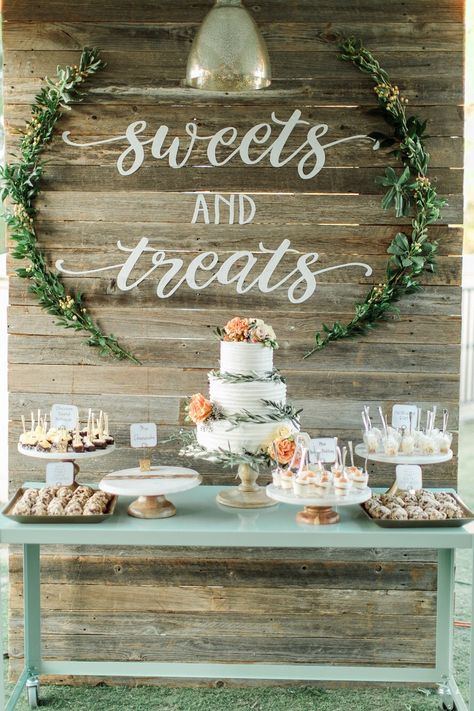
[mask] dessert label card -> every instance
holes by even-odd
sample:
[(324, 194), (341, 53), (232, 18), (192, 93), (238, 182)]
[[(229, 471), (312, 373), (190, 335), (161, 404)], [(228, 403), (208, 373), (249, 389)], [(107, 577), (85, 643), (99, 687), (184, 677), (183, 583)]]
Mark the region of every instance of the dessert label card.
[(130, 433), (131, 447), (136, 448), (140, 448), (155, 447), (157, 444), (157, 427), (155, 423), (135, 423), (130, 426)]
[(399, 489), (404, 490), (417, 490), (422, 488), (422, 471), (420, 465), (397, 465), (396, 470), (396, 482)]
[(77, 406), (61, 404), (54, 404), (51, 409), (50, 417), (51, 427), (64, 427), (67, 429), (75, 429), (79, 415)]
[(418, 409), (416, 405), (402, 404), (395, 404), (392, 409), (392, 425), (395, 429), (404, 426), (408, 428), (410, 424), (410, 412), (412, 415), (412, 425), (414, 429), (416, 426)]
[(74, 478), (74, 466), (72, 462), (49, 462), (46, 467), (46, 482), (48, 486), (58, 485), (69, 486), (73, 484)]
[(315, 438), (311, 439), (311, 443), (309, 453), (310, 462), (317, 462), (317, 454), (319, 450), (321, 453), (322, 461), (329, 463), (335, 462), (336, 458), (336, 443), (334, 438), (330, 437), (326, 438)]

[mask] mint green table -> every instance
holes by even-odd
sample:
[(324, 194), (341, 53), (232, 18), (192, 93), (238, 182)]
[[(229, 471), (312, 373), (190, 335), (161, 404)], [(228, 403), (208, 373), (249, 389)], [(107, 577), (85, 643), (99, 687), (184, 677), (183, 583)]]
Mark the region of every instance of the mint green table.
[[(121, 499), (115, 516), (106, 522), (94, 525), (21, 525), (0, 516), (0, 544), (23, 544), (24, 561), (25, 666), (7, 705), (0, 685), (0, 708), (12, 711), (26, 685), (31, 706), (36, 704), (39, 675), (133, 676), (138, 677), (279, 679), (329, 681), (418, 682), (443, 684), (448, 697), (448, 707), (461, 711), (474, 711), (473, 681), (474, 677), (474, 634), (471, 644), (471, 698), (469, 706), (463, 700), (453, 675), (453, 621), (454, 553), (456, 548), (472, 549), (474, 524), (463, 528), (408, 529), (397, 531), (379, 528), (365, 517), (358, 507), (341, 508), (341, 522), (334, 525), (318, 527), (299, 526), (295, 521), (295, 508), (282, 504), (261, 512), (224, 509), (216, 504), (215, 497), (221, 487), (202, 486), (189, 492), (173, 495), (178, 512), (175, 517), (162, 520), (143, 520), (127, 516), (126, 510), (130, 500)], [(60, 541), (62, 545), (161, 546), (245, 547), (332, 548), (397, 548), (436, 549), (438, 553), (436, 664), (434, 668), (405, 668), (290, 664), (173, 663), (77, 661), (42, 661), (41, 654), (40, 576), (40, 549), (42, 545), (56, 545)]]

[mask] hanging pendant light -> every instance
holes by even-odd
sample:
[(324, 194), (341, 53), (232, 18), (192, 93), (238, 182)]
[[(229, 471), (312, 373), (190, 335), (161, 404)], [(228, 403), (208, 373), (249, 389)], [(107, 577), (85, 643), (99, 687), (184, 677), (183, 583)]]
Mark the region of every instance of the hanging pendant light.
[(263, 38), (254, 20), (242, 4), (241, 0), (216, 0), (215, 5), (205, 18), (194, 40), (188, 59), (185, 84), (193, 88), (212, 91), (238, 92), (257, 90), (269, 86), (271, 82), (271, 68), (267, 49)]

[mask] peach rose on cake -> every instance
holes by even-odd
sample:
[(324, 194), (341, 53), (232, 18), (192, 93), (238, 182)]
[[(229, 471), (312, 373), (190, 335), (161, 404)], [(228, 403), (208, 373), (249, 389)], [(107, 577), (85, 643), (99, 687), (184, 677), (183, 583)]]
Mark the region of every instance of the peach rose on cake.
[(228, 322), (224, 327), (225, 335), (224, 340), (237, 342), (246, 341), (249, 334), (249, 321), (247, 318), (235, 317)]
[(212, 413), (213, 409), (212, 403), (200, 393), (198, 393), (191, 396), (187, 409), (188, 417), (196, 424), (206, 421)]
[[(269, 455), (274, 461), (276, 453), (277, 460), (279, 464), (289, 464), (295, 452), (296, 444), (293, 437), (276, 438), (269, 447), (268, 452)], [(274, 446), (277, 452), (275, 453)]]

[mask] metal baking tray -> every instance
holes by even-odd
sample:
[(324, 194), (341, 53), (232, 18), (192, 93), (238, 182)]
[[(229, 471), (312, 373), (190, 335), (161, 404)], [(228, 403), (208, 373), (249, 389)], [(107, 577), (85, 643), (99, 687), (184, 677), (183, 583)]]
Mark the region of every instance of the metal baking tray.
[(453, 492), (447, 492), (453, 497), (465, 513), (464, 517), (455, 519), (435, 520), (421, 520), (411, 519), (399, 521), (385, 519), (377, 519), (372, 517), (362, 503), (360, 506), (366, 517), (381, 527), (394, 529), (405, 528), (459, 527), (463, 526), (474, 521), (474, 512), (470, 510), (458, 495)]
[(118, 498), (119, 497), (115, 496), (109, 502), (106, 512), (101, 514), (81, 515), (66, 515), (54, 516), (48, 515), (44, 516), (28, 515), (15, 515), (11, 513), (15, 505), (24, 493), (25, 489), (21, 486), (3, 509), (2, 514), (8, 518), (19, 523), (28, 524), (62, 524), (66, 523), (83, 524), (88, 524), (99, 523), (108, 519), (113, 516)]

